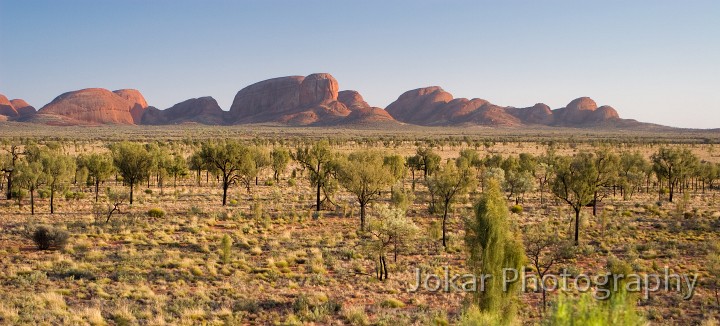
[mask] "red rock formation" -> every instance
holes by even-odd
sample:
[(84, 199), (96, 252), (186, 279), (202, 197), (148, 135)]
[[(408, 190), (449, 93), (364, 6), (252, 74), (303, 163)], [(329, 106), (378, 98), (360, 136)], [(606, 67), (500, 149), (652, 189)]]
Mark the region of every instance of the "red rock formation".
[(279, 114), (288, 110), (299, 106), (299, 99), (300, 85), (304, 78), (301, 76), (292, 76), (271, 79), (259, 82), (246, 87), (239, 91), (236, 95), (230, 110), (230, 114), (238, 123), (251, 122), (261, 122), (274, 121)]
[(470, 114), (469, 113), (462, 123), (467, 123), (479, 125), (502, 126), (517, 126), (522, 124), (521, 120), (505, 111), (506, 108), (487, 103), (487, 104), (483, 105)]
[(495, 105), (481, 99), (474, 99), (470, 100), (463, 98), (453, 99), (451, 94), (446, 92), (439, 87), (427, 87), (406, 92), (387, 107), (387, 112), (396, 119), (404, 122), (428, 126), (441, 125), (464, 125), (468, 124), (502, 126), (517, 126), (527, 124), (546, 125), (579, 126), (606, 125), (606, 122), (615, 123), (619, 118), (617, 113), (612, 107), (604, 107), (598, 108), (596, 103), (588, 97), (581, 97), (570, 102), (567, 107), (555, 110), (551, 110), (547, 105), (540, 103), (528, 108), (503, 107)]
[(597, 125), (605, 125), (608, 123), (617, 123), (620, 119), (616, 110), (609, 106), (603, 106), (598, 108), (596, 103), (591, 99), (587, 97), (582, 97), (572, 101), (565, 107), (553, 111), (553, 125), (564, 126), (575, 126), (579, 127)]
[(16, 117), (19, 115), (18, 113), (12, 104), (8, 99), (7, 97), (1, 94), (0, 95), (0, 115), (12, 118), (12, 117)]
[(343, 120), (343, 124), (372, 124), (382, 122), (387, 122), (398, 123), (385, 109), (374, 107), (358, 107), (360, 106), (354, 108), (351, 113)]
[(211, 97), (202, 97), (187, 100), (177, 104), (165, 110), (159, 110), (153, 107), (148, 107), (145, 113), (142, 117), (141, 124), (148, 125), (180, 124), (183, 123), (192, 122), (211, 125), (219, 125), (224, 124), (224, 117), (226, 112), (222, 110), (215, 99)]
[(132, 106), (130, 110), (131, 115), (135, 124), (140, 124), (143, 115), (148, 106), (148, 105), (144, 97), (138, 90), (134, 89), (120, 89), (112, 92), (120, 96), (130, 102)]
[(10, 101), (12, 105), (18, 113), (19, 116), (23, 117), (31, 115), (36, 113), (36, 109), (25, 101), (21, 99), (14, 99)]
[(352, 90), (346, 90), (338, 92), (338, 101), (342, 103), (351, 110), (353, 110), (356, 108), (368, 108), (369, 106), (367, 102), (363, 98), (361, 94), (356, 91)]
[(249, 123), (278, 122), (296, 125), (325, 124), (333, 123), (350, 114), (350, 110), (342, 103), (338, 101), (338, 83), (331, 75), (322, 73), (320, 74), (313, 74), (306, 77), (295, 76), (276, 78), (260, 82), (244, 88), (237, 93), (230, 109), (230, 116), (234, 123)]
[(453, 100), (453, 95), (436, 86), (411, 90), (404, 93), (395, 101), (388, 106), (386, 110), (389, 114), (397, 120), (402, 122), (419, 124), (424, 125), (431, 125), (443, 123), (435, 120), (439, 111), (449, 102)]
[(299, 106), (304, 107), (310, 107), (318, 105), (322, 103), (337, 100), (338, 96), (338, 84), (334, 77), (326, 73), (317, 73), (306, 76), (300, 85)]
[(619, 119), (619, 115), (615, 109), (610, 106), (601, 106), (591, 113), (586, 120), (586, 122), (602, 122)]
[(545, 125), (549, 124), (553, 122), (552, 111), (548, 105), (542, 103), (538, 103), (533, 106), (526, 108), (506, 108), (506, 111), (521, 120), (525, 124), (534, 124)]
[(57, 97), (50, 103), (41, 108), (38, 113), (64, 116), (82, 123), (95, 124), (134, 124), (134, 119), (129, 111), (138, 103), (132, 103), (119, 95), (108, 90), (99, 88), (91, 88), (65, 93)]

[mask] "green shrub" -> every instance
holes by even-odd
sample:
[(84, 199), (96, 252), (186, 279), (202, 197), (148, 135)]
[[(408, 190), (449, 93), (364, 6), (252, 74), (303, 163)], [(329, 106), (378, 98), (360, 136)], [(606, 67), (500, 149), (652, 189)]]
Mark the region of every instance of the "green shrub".
[(221, 257), (222, 261), (224, 264), (228, 264), (230, 262), (230, 258), (232, 246), (232, 240), (228, 234), (225, 234), (222, 239), (221, 242)]
[(147, 215), (150, 217), (157, 218), (161, 218), (165, 216), (165, 212), (160, 208), (150, 208), (152, 209), (148, 210)]
[(149, 195), (153, 193), (152, 189), (148, 189), (150, 188), (146, 189), (145, 188), (144, 193)]
[(520, 205), (516, 205), (512, 206), (511, 209), (510, 209), (512, 213), (519, 214), (523, 212), (523, 207)]
[(31, 238), (34, 242), (39, 250), (47, 250), (52, 248), (57, 249), (61, 249), (65, 247), (68, 241), (69, 235), (67, 231), (49, 226), (44, 225), (40, 225), (31, 233)]
[(587, 293), (576, 299), (560, 296), (553, 313), (546, 320), (544, 325), (576, 325), (580, 326), (589, 325), (645, 325), (646, 323), (643, 317), (636, 312), (634, 301), (624, 293), (612, 296), (609, 300), (596, 300), (591, 294)]
[(403, 302), (397, 299), (393, 298), (389, 298), (381, 302), (380, 306), (386, 308), (402, 308), (406, 305)]

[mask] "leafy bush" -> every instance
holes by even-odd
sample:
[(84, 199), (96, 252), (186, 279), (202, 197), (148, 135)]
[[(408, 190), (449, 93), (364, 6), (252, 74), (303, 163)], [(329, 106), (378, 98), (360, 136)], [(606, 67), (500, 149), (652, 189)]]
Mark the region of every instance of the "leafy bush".
[(145, 194), (148, 194), (149, 195), (153, 193), (152, 189), (148, 189), (150, 188), (144, 190)]
[(512, 206), (511, 209), (510, 209), (512, 213), (518, 214), (523, 212), (523, 207), (520, 205), (516, 205)]
[(34, 242), (39, 250), (48, 250), (52, 248), (57, 249), (61, 249), (65, 247), (68, 241), (69, 235), (67, 231), (49, 226), (43, 225), (39, 225), (31, 234), (31, 238)]
[(157, 218), (161, 218), (165, 216), (165, 212), (160, 208), (153, 208), (149, 210), (148, 209), (147, 215), (150, 217)]

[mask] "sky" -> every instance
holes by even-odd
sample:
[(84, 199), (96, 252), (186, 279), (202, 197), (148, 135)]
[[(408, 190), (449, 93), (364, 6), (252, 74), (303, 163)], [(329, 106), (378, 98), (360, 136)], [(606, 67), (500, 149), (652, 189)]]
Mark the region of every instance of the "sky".
[(92, 87), (111, 89), (134, 88), (142, 92), (150, 105), (163, 109), (190, 98), (213, 96), (224, 110), (228, 110), (237, 91), (250, 84), (274, 77), (328, 72), (338, 80), (341, 89), (357, 89), (372, 106), (385, 107), (407, 90), (429, 86), (441, 86), (456, 97), (482, 98), (499, 105), (525, 107), (541, 102), (558, 109), (577, 97), (589, 96), (599, 104), (616, 107), (622, 117), (679, 127), (720, 128), (720, 1), (640, 0), (636, 1), (534, 0), (483, 1), (437, 0), (278, 1), (98, 0), (0, 0), (0, 92), (10, 98), (22, 98), (39, 108), (64, 92)]

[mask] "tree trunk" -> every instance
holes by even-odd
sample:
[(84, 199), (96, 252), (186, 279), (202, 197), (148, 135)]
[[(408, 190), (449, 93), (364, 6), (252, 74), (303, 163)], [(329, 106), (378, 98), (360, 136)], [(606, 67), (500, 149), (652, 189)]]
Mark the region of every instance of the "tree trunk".
[(95, 201), (97, 204), (99, 195), (98, 196), (99, 190), (99, 178), (96, 178), (95, 181)]
[(388, 278), (388, 274), (386, 260), (384, 256), (382, 256), (383, 267), (384, 273), (384, 279), (386, 279)]
[(318, 213), (321, 209), (321, 202), (320, 198), (321, 194), (321, 184), (318, 179), (318, 183), (316, 191), (316, 211), (318, 211)]
[(223, 183), (223, 193), (222, 206), (226, 206), (227, 190), (229, 186), (228, 182), (224, 180)]
[(579, 229), (580, 213), (580, 209), (579, 207), (574, 209), (575, 211), (575, 233), (574, 237), (575, 245), (578, 246), (579, 244)]
[(447, 248), (446, 241), (446, 223), (448, 211), (448, 204), (447, 202), (445, 203), (442, 225), (442, 243), (444, 248)]
[(134, 186), (134, 182), (130, 182), (130, 198), (129, 202), (131, 206), (133, 203), (133, 194)]
[(365, 227), (365, 221), (366, 207), (366, 203), (362, 202), (360, 202), (361, 209), (360, 210), (361, 227), (360, 228), (361, 231), (364, 231)]
[(50, 201), (50, 214), (54, 214), (54, 195), (55, 191), (54, 187), (51, 186)]
[(34, 215), (34, 189), (35, 188), (31, 187), (30, 192), (31, 210), (31, 215)]
[(11, 172), (8, 172), (7, 181), (7, 188), (6, 199), (8, 200), (12, 199), (12, 179), (13, 171), (9, 171)]
[(596, 216), (597, 206), (597, 202), (598, 195), (597, 191), (594, 192), (593, 203), (593, 216)]

